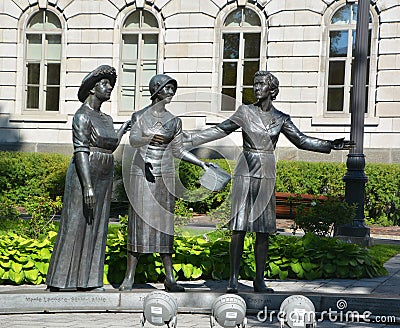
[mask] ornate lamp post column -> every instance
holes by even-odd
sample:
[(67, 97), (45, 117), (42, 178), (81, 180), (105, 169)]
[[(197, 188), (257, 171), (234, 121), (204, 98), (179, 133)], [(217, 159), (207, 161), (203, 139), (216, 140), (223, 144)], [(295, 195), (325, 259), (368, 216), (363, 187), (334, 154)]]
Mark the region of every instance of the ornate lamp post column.
[(352, 103), (351, 126), (350, 139), (356, 142), (355, 148), (350, 151), (347, 161), (347, 171), (343, 179), (345, 183), (345, 198), (347, 203), (352, 204), (357, 204), (356, 218), (354, 220), (352, 225), (339, 227), (338, 234), (339, 235), (350, 241), (364, 244), (368, 244), (370, 240), (370, 230), (364, 221), (365, 185), (368, 179), (364, 172), (365, 164), (365, 156), (363, 153), (364, 129), (364, 120), (366, 104), (366, 88), (368, 43), (369, 26), (369, 0), (359, 0), (358, 5), (354, 67), (354, 78)]

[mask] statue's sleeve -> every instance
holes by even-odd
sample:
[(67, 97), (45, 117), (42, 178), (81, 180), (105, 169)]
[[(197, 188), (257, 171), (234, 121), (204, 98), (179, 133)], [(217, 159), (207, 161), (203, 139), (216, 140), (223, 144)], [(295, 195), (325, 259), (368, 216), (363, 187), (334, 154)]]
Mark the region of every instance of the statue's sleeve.
[(72, 124), (73, 138), (74, 153), (83, 152), (89, 153), (90, 151), (91, 123), (89, 116), (85, 113), (75, 113)]
[(198, 132), (191, 133), (191, 145), (196, 146), (212, 141), (217, 140), (224, 137), (238, 129), (240, 126), (236, 123), (230, 118), (214, 126), (209, 128)]
[(177, 117), (175, 118), (176, 122), (175, 135), (169, 146), (171, 147), (172, 151), (174, 157), (179, 158), (187, 162), (197, 165), (201, 167), (202, 165), (202, 161), (193, 154), (184, 148), (183, 141), (183, 139), (182, 122), (180, 118)]
[(327, 153), (331, 153), (331, 142), (327, 140), (311, 137), (306, 135), (299, 130), (291, 120), (290, 116), (287, 115), (282, 126), (282, 130), (281, 131), (297, 148), (316, 152)]
[(131, 120), (131, 129), (129, 139), (130, 145), (133, 147), (140, 147), (145, 145), (149, 143), (150, 141), (149, 137), (144, 137), (142, 131), (140, 120), (138, 120), (137, 114), (133, 113)]

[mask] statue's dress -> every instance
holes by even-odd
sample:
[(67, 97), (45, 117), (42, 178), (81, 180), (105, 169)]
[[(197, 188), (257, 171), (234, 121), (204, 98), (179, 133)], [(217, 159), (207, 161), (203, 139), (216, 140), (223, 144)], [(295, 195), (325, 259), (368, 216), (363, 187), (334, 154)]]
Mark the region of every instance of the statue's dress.
[[(145, 253), (173, 253), (174, 232), (175, 176), (174, 157), (181, 158), (186, 151), (183, 146), (182, 139), (182, 120), (165, 110), (159, 117), (155, 117), (150, 106), (132, 114), (132, 126), (130, 134), (130, 143), (135, 149), (130, 171), (130, 180), (128, 194), (130, 205), (128, 232), (128, 250), (132, 252)], [(149, 143), (149, 139), (155, 134), (162, 135), (166, 141), (161, 144)]]
[(332, 149), (329, 141), (308, 136), (302, 133), (292, 122), (290, 116), (273, 107), (270, 112), (263, 112), (257, 105), (241, 105), (234, 114), (228, 119), (213, 127), (192, 134), (192, 145), (197, 146), (207, 142), (222, 138), (240, 128), (242, 129), (243, 150), (239, 157), (234, 173), (232, 188), (232, 202), (230, 226), (230, 230), (269, 233), (274, 233), (276, 229), (276, 207), (275, 192), (276, 164), (274, 152), (281, 131), (297, 148), (318, 152), (329, 153)]
[(108, 115), (91, 109), (83, 104), (73, 117), (73, 139), (74, 153), (85, 152), (89, 154), (91, 181), (95, 193), (96, 203), (93, 211), (88, 211), (83, 202), (83, 190), (78, 176), (74, 156), (72, 159), (67, 172), (62, 212), (58, 234), (47, 275), (46, 284), (53, 287), (64, 288), (94, 288), (103, 286), (104, 263), (113, 177), (114, 158), (112, 154), (118, 144), (118, 138), (114, 128), (112, 118)]

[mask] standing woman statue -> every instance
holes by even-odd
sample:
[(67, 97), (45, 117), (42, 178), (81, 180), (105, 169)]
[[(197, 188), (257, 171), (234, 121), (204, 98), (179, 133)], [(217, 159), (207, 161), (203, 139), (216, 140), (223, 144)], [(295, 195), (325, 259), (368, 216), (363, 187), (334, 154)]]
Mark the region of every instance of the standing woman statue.
[(117, 148), (123, 135), (130, 127), (130, 121), (124, 123), (117, 133), (114, 129), (112, 117), (100, 111), (103, 102), (109, 100), (117, 77), (115, 69), (107, 65), (102, 65), (87, 75), (83, 80), (78, 93), (78, 98), (83, 104), (74, 115), (72, 123), (74, 154), (67, 172), (63, 206), (59, 229), (46, 279), (46, 283), (50, 291), (103, 290), (103, 280), (105, 253), (112, 188), (114, 165), (113, 151)]
[(255, 253), (256, 274), (253, 284), (255, 292), (274, 292), (265, 286), (264, 273), (268, 252), (269, 234), (276, 232), (276, 212), (275, 189), (276, 167), (274, 152), (281, 131), (296, 147), (305, 150), (326, 153), (330, 153), (332, 149), (349, 149), (353, 146), (353, 142), (342, 139), (338, 139), (331, 141), (306, 136), (292, 122), (290, 116), (276, 109), (272, 103), (279, 91), (279, 81), (274, 75), (266, 71), (259, 71), (255, 74), (253, 87), (256, 103), (249, 105), (241, 105), (230, 118), (215, 126), (197, 133), (185, 134), (185, 142), (195, 146), (224, 137), (242, 127), (243, 149), (234, 172), (230, 228), (232, 232), (230, 247), (230, 277), (227, 292), (238, 293), (238, 281), (244, 241), (246, 232), (256, 232)]
[(163, 74), (152, 76), (149, 85), (152, 104), (137, 112), (133, 113), (131, 121), (130, 143), (135, 150), (131, 166), (128, 195), (130, 202), (130, 207), (128, 229), (128, 247), (127, 268), (125, 278), (119, 289), (124, 291), (131, 290), (133, 285), (136, 267), (141, 253), (160, 253), (165, 271), (165, 277), (164, 286), (167, 291), (178, 292), (183, 292), (184, 288), (176, 283), (173, 272), (172, 259), (174, 236), (175, 172), (174, 157), (178, 158), (196, 165), (206, 170), (211, 164), (203, 162), (184, 148), (182, 141), (182, 121), (167, 110), (165, 106), (170, 103), (177, 90), (177, 80)]

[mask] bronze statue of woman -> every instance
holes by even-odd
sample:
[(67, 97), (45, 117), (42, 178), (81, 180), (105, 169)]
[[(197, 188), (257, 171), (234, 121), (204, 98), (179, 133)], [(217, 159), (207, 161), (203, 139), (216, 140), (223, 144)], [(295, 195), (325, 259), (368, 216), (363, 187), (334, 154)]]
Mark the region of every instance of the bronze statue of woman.
[(123, 134), (130, 129), (130, 121), (125, 122), (116, 133), (112, 118), (100, 110), (103, 102), (109, 100), (117, 78), (115, 69), (107, 65), (102, 65), (95, 69), (84, 78), (79, 89), (78, 99), (83, 103), (74, 115), (72, 124), (74, 153), (67, 172), (62, 211), (58, 233), (46, 279), (46, 283), (50, 291), (103, 290), (103, 280), (105, 253), (110, 207), (114, 166), (114, 160), (113, 153), (119, 144)]
[(293, 123), (290, 116), (276, 109), (272, 103), (279, 91), (279, 81), (274, 75), (266, 71), (258, 71), (254, 77), (253, 91), (257, 102), (249, 105), (241, 105), (230, 118), (213, 127), (196, 133), (188, 134), (184, 133), (184, 142), (195, 146), (224, 137), (238, 129), (242, 128), (243, 149), (234, 172), (230, 228), (232, 232), (230, 247), (230, 277), (227, 292), (238, 293), (238, 281), (244, 241), (246, 232), (256, 232), (255, 252), (256, 272), (253, 284), (255, 292), (274, 292), (265, 286), (264, 273), (268, 252), (269, 234), (276, 232), (276, 219), (275, 190), (276, 166), (274, 152), (281, 131), (296, 147), (305, 150), (326, 153), (330, 153), (332, 149), (344, 150), (352, 147), (355, 143), (343, 139), (325, 140), (307, 136), (300, 131)]
[(119, 289), (124, 291), (131, 290), (133, 285), (136, 267), (141, 253), (160, 253), (165, 271), (165, 277), (164, 286), (167, 291), (181, 292), (185, 289), (176, 283), (173, 272), (172, 259), (174, 236), (175, 172), (174, 161), (175, 157), (199, 166), (205, 170), (212, 164), (203, 162), (184, 148), (182, 141), (182, 121), (167, 110), (166, 105), (170, 103), (177, 90), (177, 81), (167, 75), (161, 74), (152, 77), (149, 83), (152, 103), (140, 111), (133, 113), (131, 122), (130, 143), (135, 149), (131, 167), (128, 195), (130, 202), (130, 207), (128, 229), (128, 249), (127, 268), (125, 278)]

